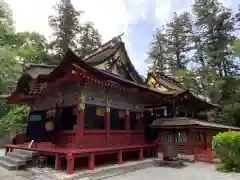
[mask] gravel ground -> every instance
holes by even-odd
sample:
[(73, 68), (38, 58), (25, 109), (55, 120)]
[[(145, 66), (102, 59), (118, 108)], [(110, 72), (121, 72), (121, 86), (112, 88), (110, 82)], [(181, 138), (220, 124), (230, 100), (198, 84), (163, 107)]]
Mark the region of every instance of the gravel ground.
[(188, 164), (188, 166), (181, 169), (178, 169), (166, 167), (152, 167), (145, 169), (132, 172), (108, 178), (105, 178), (105, 180), (160, 180), (158, 179), (165, 180), (240, 180), (240, 173), (224, 173), (216, 172), (215, 169), (215, 165), (209, 164), (199, 163), (195, 163), (197, 164)]

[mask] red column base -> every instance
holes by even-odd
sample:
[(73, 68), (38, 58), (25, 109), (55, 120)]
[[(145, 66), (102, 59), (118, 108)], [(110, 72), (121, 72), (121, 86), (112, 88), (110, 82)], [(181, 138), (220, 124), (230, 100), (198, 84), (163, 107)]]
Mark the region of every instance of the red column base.
[(144, 159), (143, 156), (143, 149), (140, 149), (138, 156), (138, 158), (140, 161)]
[(66, 173), (69, 174), (73, 174), (74, 172), (74, 162), (75, 158), (74, 158), (73, 154), (67, 154), (66, 158), (67, 160), (67, 168)]
[(5, 147), (5, 154), (6, 156), (9, 151), (9, 147)]
[(117, 163), (118, 165), (122, 165), (123, 163), (122, 155), (122, 151), (120, 151), (122, 150), (118, 151), (117, 158)]
[(95, 159), (94, 161), (95, 158), (93, 153), (91, 153), (88, 159), (88, 169), (90, 170), (94, 170), (95, 166), (95, 161), (94, 163)]
[(61, 158), (59, 154), (57, 153), (55, 156), (55, 170), (60, 170), (61, 168)]

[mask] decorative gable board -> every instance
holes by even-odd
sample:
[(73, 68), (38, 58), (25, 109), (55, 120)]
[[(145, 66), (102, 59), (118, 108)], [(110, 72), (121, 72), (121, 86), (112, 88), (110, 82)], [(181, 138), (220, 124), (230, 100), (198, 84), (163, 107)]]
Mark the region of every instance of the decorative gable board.
[(86, 104), (105, 105), (106, 105), (106, 95), (104, 86), (97, 84), (89, 83), (87, 84), (86, 93)]
[(121, 108), (125, 109), (126, 107), (126, 98), (122, 95), (119, 93), (113, 91), (109, 91), (111, 92), (108, 92), (109, 103), (112, 107)]
[(156, 81), (156, 79), (151, 76), (148, 78), (147, 84), (148, 84), (150, 88), (152, 88), (161, 92), (165, 92), (170, 90), (169, 89), (160, 84)]
[(41, 96), (35, 100), (32, 106), (32, 109), (35, 110), (44, 110), (52, 108), (55, 108), (56, 104), (59, 103), (61, 93), (63, 96), (63, 106), (69, 106), (77, 104), (78, 98), (77, 87), (76, 83), (72, 83), (63, 87), (62, 89), (58, 89), (54, 92), (53, 93), (46, 96)]
[(175, 84), (168, 81), (160, 77), (156, 77), (157, 80), (159, 84), (164, 84), (166, 88), (173, 89), (171, 90), (183, 91), (184, 89), (176, 85)]
[(119, 49), (114, 56), (114, 58), (119, 58), (118, 61), (122, 61), (120, 62), (124, 65), (122, 67), (125, 73), (129, 73), (130, 74), (126, 74), (128, 75), (124, 77), (129, 77), (128, 79), (135, 82), (139, 83), (137, 79), (134, 74), (139, 74), (136, 72), (131, 72), (129, 67), (128, 67), (130, 63), (128, 57), (126, 57), (125, 53), (124, 53), (122, 48), (119, 48)]

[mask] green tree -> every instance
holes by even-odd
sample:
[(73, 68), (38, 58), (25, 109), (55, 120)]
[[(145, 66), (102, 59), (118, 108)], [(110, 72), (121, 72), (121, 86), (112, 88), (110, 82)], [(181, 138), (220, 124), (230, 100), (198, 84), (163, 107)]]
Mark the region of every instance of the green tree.
[(164, 27), (160, 28), (157, 28), (153, 35), (152, 41), (151, 41), (150, 45), (150, 49), (148, 53), (148, 61), (150, 61), (151, 65), (151, 70), (155, 72), (162, 72), (164, 73), (166, 69), (165, 69), (166, 67), (165, 66), (170, 64), (171, 58), (170, 54), (168, 53), (168, 49), (167, 38), (165, 34), (164, 33)]
[(235, 55), (240, 57), (240, 39), (236, 39), (233, 45), (233, 48)]
[(168, 43), (168, 53), (171, 53), (173, 56), (172, 63), (171, 61), (172, 66), (178, 69), (181, 69), (186, 67), (187, 60), (187, 56), (186, 54), (192, 49), (191, 45), (192, 27), (192, 22), (190, 14), (191, 13), (185, 12), (177, 16), (177, 13), (174, 13), (174, 16), (171, 22), (168, 23), (166, 27), (166, 31)]
[(217, 0), (196, 0), (193, 6), (193, 11), (196, 17), (196, 24), (195, 22), (196, 27), (201, 33), (202, 38), (205, 43), (205, 51), (208, 57), (208, 63), (211, 68), (215, 70), (220, 78), (228, 75), (232, 73), (233, 69), (233, 62), (229, 55), (232, 55), (229, 49), (229, 45), (233, 43), (234, 37), (232, 33), (234, 29), (234, 20), (233, 15), (231, 10), (225, 7)]
[[(78, 45), (76, 41), (77, 37), (77, 34), (79, 34), (80, 30), (79, 18), (83, 12), (81, 11), (77, 11), (74, 7), (70, 0), (61, 0), (55, 4), (54, 8), (56, 12), (56, 15), (49, 16), (49, 25), (53, 28), (54, 32), (52, 36), (54, 40), (50, 43), (50, 46), (54, 53), (61, 57), (64, 55), (69, 47), (73, 49), (73, 50), (77, 49)], [(55, 63), (59, 63), (61, 59), (59, 58), (58, 57), (58, 62)]]
[(81, 55), (86, 54), (90, 52), (98, 47), (102, 44), (101, 36), (96, 28), (95, 28), (93, 23), (92, 22), (88, 22), (83, 24), (80, 26), (80, 32), (79, 37), (77, 41), (79, 46), (76, 51)]
[(6, 104), (2, 96), (9, 93), (15, 89), (16, 83), (21, 73), (21, 65), (20, 60), (23, 60), (23, 62), (27, 62), (40, 63), (44, 60), (47, 55), (47, 48), (45, 47), (46, 41), (42, 36), (35, 32), (31, 33), (26, 32), (20, 33), (16, 33), (14, 30), (14, 26), (11, 15), (12, 13), (8, 5), (4, 1), (0, 1), (0, 24), (1, 28), (0, 35), (0, 89), (0, 107), (0, 131), (8, 132), (10, 128), (20, 128), (26, 125), (26, 118), (28, 114), (28, 108), (25, 106), (17, 106)]
[(20, 60), (24, 63), (34, 63), (39, 64), (43, 63), (47, 64), (50, 62), (49, 47), (48, 43), (45, 37), (36, 32), (20, 32), (22, 33), (17, 33), (16, 46), (15, 48), (18, 48), (18, 55), (21, 59)]

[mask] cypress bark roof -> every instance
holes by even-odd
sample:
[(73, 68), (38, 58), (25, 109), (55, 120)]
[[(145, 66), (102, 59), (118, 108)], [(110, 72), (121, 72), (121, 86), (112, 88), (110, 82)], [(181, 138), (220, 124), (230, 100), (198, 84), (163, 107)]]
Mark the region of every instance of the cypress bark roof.
[(203, 121), (197, 119), (184, 117), (175, 117), (173, 118), (163, 118), (155, 120), (151, 125), (151, 126), (156, 128), (159, 127), (170, 127), (168, 128), (179, 127), (196, 126), (198, 126), (204, 128), (214, 128), (230, 130), (240, 130), (240, 128), (238, 127), (230, 126), (214, 123)]

